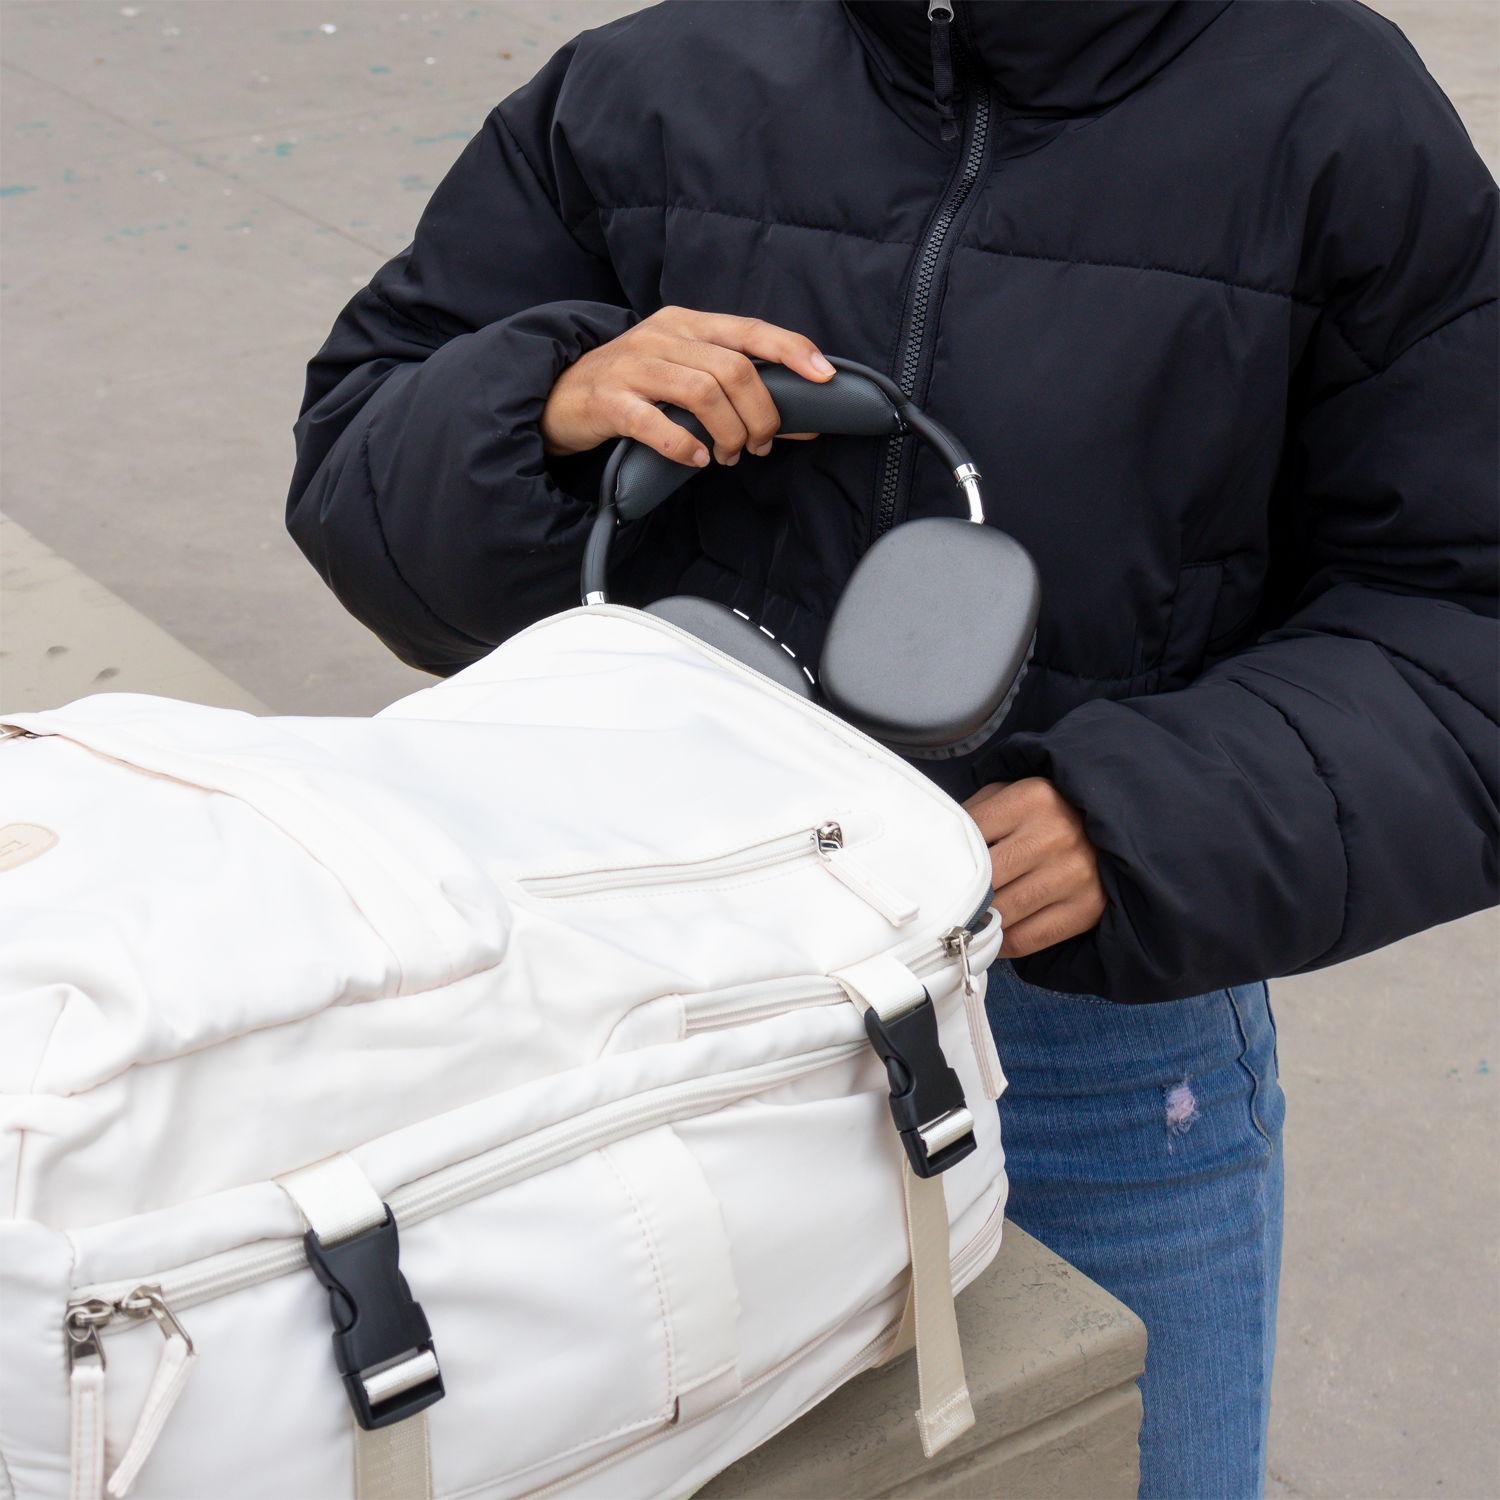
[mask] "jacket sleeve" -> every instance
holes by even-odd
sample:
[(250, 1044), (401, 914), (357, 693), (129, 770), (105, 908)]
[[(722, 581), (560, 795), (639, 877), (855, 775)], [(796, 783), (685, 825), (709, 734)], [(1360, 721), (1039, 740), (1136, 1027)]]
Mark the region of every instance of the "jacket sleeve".
[(579, 175), (549, 125), (571, 54), (566, 48), (533, 82), (492, 113), (433, 195), (409, 249), (386, 265), (346, 308), (309, 370), (287, 512), (288, 530), (344, 605), (411, 665), (443, 675), (459, 669), (534, 619), (577, 602), (577, 575), (591, 506), (558, 488), (544, 458), (537, 421), (555, 378), (583, 352), (618, 335), (635, 321), (600, 241), (591, 244), (589, 207)]
[(1044, 732), (1011, 737), (987, 770), (991, 777), (1049, 776), (1082, 814), (1099, 856), (1109, 906), (1097, 929), (1019, 962), (1021, 976), (1044, 987), (1131, 1002), (1162, 1000), (1330, 965), (1496, 902), (1497, 869), (1497, 636), (1496, 621), (1497, 369), (1495, 187), (1440, 99), (1410, 139), (1412, 110), (1383, 137), (1356, 143), (1315, 183), (1304, 250), (1307, 302), (1318, 309), (1303, 359), (1291, 379), (1274, 563), (1293, 575), (1288, 604), (1259, 638), (1179, 692), (1082, 706)]

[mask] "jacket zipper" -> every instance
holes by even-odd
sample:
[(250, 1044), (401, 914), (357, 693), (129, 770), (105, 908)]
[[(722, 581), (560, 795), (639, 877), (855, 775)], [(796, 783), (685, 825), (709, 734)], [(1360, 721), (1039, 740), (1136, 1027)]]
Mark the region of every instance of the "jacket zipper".
[(895, 926), (903, 926), (918, 916), (919, 907), (847, 852), (842, 824), (830, 821), (727, 854), (697, 860), (526, 877), (517, 882), (528, 895), (544, 899), (575, 899), (631, 892), (663, 892), (682, 887), (701, 887), (773, 869), (816, 862)]
[[(921, 369), (932, 293), (944, 264), (952, 252), (947, 243), (950, 230), (979, 180), (986, 153), (991, 108), (988, 80), (976, 71), (965, 53), (959, 52), (960, 68), (968, 96), (966, 128), (968, 143), (961, 167), (928, 230), (917, 259), (904, 313), (905, 337), (895, 383), (909, 399), (915, 399), (917, 380)], [(877, 539), (895, 524), (905, 443), (899, 434), (888, 441), (873, 534)]]

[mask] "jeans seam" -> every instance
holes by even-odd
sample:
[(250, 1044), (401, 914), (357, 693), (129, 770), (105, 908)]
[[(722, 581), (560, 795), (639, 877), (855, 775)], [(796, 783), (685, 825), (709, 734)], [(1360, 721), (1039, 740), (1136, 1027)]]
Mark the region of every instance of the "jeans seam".
[(1259, 1111), (1264, 1081), (1247, 1060), (1250, 1049), (1250, 1045), (1240, 1002), (1233, 988), (1223, 991), (1231, 1004), (1241, 1042), (1241, 1051), (1238, 1062), (1252, 1082), (1252, 1090), (1249, 1113), (1253, 1126), (1274, 1151), (1276, 1143), (1262, 1122)]

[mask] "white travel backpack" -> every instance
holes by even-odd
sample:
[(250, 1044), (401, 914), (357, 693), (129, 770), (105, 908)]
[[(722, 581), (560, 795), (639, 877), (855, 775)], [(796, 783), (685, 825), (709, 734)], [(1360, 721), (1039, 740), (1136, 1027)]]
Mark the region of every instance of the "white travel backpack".
[(11, 1206), (0, 1222), (0, 1494), (61, 1500), (572, 1496), (619, 1500), (684, 1496), (860, 1371), (917, 1344), (923, 1444), (931, 1453), (971, 1423), (951, 1299), (997, 1252), (1006, 1192), (995, 1099), (1004, 1085), (982, 1005), (983, 972), (1001, 942), (984, 842), (967, 815), (917, 772), (856, 730), (659, 619), (606, 605), (543, 620), (464, 672), (369, 719), (268, 719), (124, 693), (10, 718), (0, 756), (0, 1169)]

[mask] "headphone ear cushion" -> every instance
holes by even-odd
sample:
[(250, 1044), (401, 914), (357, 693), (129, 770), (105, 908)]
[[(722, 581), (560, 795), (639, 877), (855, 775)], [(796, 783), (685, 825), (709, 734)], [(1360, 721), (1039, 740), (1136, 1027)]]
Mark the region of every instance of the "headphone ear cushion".
[(789, 654), (755, 625), (718, 602), (693, 596), (674, 596), (653, 602), (645, 611), (671, 623), (804, 698), (813, 697), (811, 681)]
[(917, 759), (940, 759), (970, 753), (997, 731), (1031, 652), (1040, 608), (1040, 582), (1034, 562), (1017, 541), (997, 529), (953, 518), (933, 517), (910, 521), (888, 532), (861, 558), (834, 612), (820, 662), (819, 684), (827, 704), (842, 717), (902, 755)]

